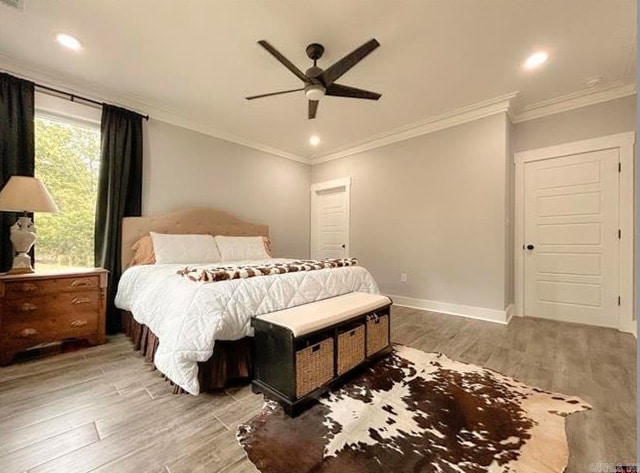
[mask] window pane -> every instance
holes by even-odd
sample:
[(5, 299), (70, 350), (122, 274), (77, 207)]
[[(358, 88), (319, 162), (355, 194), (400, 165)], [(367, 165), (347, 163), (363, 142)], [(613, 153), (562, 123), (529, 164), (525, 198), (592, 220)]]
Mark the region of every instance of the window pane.
[(58, 214), (37, 213), (34, 218), (38, 237), (35, 247), (36, 265), (37, 270), (56, 269), (70, 267), (94, 267), (94, 224), (100, 154), (100, 129), (57, 119), (50, 119), (44, 116), (36, 116), (35, 123), (35, 175), (43, 181), (60, 210)]

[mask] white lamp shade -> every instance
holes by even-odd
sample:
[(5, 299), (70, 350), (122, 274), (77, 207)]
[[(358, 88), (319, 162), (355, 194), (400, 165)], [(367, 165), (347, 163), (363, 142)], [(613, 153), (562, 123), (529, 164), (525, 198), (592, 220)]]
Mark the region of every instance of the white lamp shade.
[(44, 185), (38, 178), (25, 176), (11, 176), (9, 180), (0, 193), (0, 211), (25, 212), (49, 212), (54, 213), (59, 211), (50, 194)]

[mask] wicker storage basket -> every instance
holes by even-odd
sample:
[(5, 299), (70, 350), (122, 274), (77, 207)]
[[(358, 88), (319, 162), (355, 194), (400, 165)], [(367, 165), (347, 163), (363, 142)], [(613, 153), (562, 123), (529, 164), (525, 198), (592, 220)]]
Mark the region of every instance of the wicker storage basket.
[(298, 398), (303, 396), (326, 383), (332, 379), (334, 375), (334, 338), (328, 338), (320, 342), (296, 352), (296, 394)]
[(367, 318), (367, 338), (366, 342), (367, 350), (367, 356), (370, 356), (389, 346), (389, 317), (387, 314), (379, 316), (371, 314)]
[(365, 326), (361, 324), (338, 335), (337, 365), (338, 375), (343, 374), (362, 362), (365, 358)]

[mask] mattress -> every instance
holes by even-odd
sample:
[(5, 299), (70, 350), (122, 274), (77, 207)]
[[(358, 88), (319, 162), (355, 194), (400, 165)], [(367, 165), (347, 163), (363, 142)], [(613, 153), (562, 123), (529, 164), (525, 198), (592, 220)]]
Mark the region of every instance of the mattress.
[[(177, 274), (184, 264), (156, 264), (129, 268), (123, 274), (120, 280), (115, 301), (117, 307), (132, 313), (137, 322), (148, 326), (158, 336), (159, 344), (154, 361), (157, 369), (190, 394), (198, 394), (200, 389), (198, 381), (198, 362), (205, 361), (212, 355), (215, 340), (234, 340), (253, 335), (250, 321), (253, 317), (353, 292), (379, 293), (378, 286), (369, 272), (361, 266), (354, 266), (214, 282), (210, 283), (192, 281)], [(266, 260), (241, 261), (202, 265), (208, 267), (293, 262), (288, 259), (270, 259)], [(196, 268), (201, 266), (189, 265)]]

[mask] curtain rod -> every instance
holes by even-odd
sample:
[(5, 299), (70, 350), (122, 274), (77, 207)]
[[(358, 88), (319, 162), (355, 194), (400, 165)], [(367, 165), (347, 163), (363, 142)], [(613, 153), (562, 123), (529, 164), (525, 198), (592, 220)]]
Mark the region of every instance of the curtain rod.
[[(91, 99), (71, 93), (40, 84), (34, 83), (34, 86), (38, 89), (55, 93), (56, 94), (67, 96), (71, 102), (75, 102), (76, 100), (80, 100), (97, 106), (102, 107), (104, 104), (95, 100)], [(149, 119), (149, 115), (144, 115), (137, 112), (132, 112), (139, 115), (143, 118), (148, 121)]]

